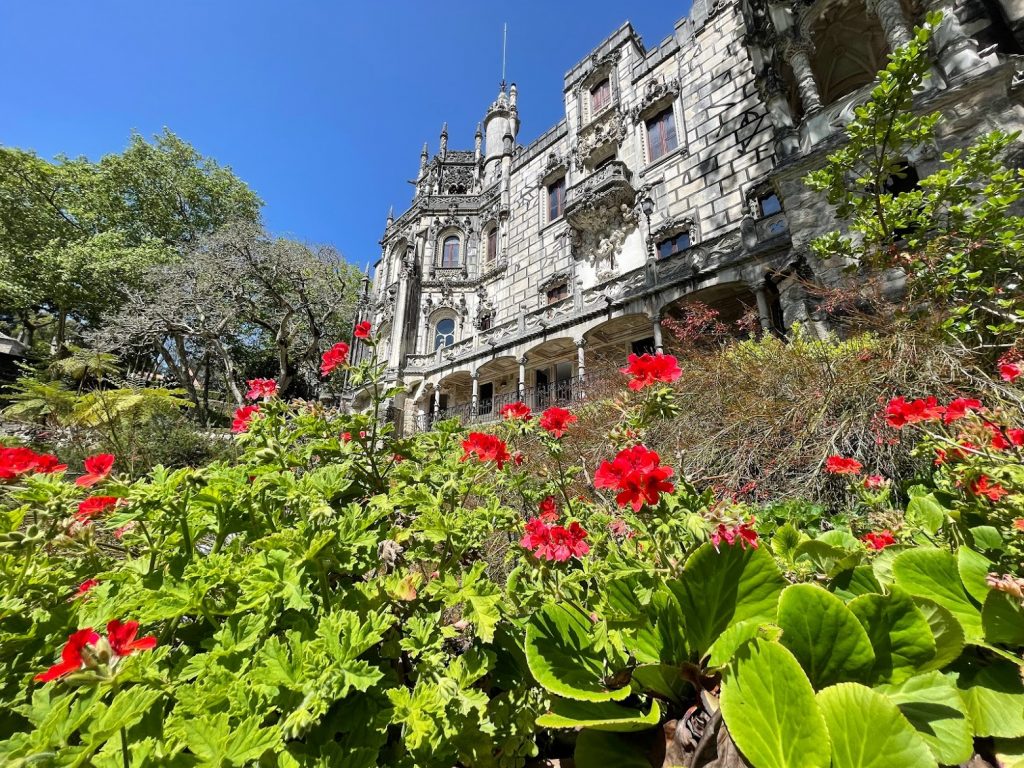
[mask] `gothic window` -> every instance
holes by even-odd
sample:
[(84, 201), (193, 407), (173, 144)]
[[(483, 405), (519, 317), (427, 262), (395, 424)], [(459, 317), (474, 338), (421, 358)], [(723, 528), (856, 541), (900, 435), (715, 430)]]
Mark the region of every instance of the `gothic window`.
[(547, 186), (548, 198), (548, 221), (552, 222), (562, 217), (564, 213), (566, 185), (565, 177), (564, 176)]
[(434, 350), (450, 346), (454, 343), (455, 321), (450, 318), (444, 318), (436, 323), (435, 330)]
[(830, 104), (875, 80), (878, 70), (885, 66), (887, 46), (882, 28), (876, 16), (865, 13), (863, 3), (847, 2), (841, 5), (830, 6), (815, 22), (811, 30), (814, 47), (812, 65), (823, 103)]
[(684, 231), (659, 242), (657, 247), (659, 258), (666, 258), (687, 249), (691, 246), (691, 239), (688, 231)]
[(568, 286), (566, 282), (563, 282), (549, 288), (546, 292), (547, 302), (550, 305), (568, 297)]
[(602, 112), (611, 102), (611, 85), (609, 79), (604, 79), (590, 90), (591, 104), (591, 115), (596, 116)]
[(443, 242), (441, 268), (458, 267), (460, 264), (460, 242), (458, 236), (450, 236), (445, 238)]
[(493, 264), (495, 261), (497, 256), (498, 234), (498, 229), (496, 225), (487, 232), (486, 251), (486, 264)]
[(654, 162), (675, 149), (678, 145), (677, 133), (673, 111), (671, 105), (662, 111), (646, 121), (649, 161)]
[(758, 196), (757, 201), (758, 211), (761, 218), (766, 218), (782, 211), (781, 201), (773, 191), (768, 193)]

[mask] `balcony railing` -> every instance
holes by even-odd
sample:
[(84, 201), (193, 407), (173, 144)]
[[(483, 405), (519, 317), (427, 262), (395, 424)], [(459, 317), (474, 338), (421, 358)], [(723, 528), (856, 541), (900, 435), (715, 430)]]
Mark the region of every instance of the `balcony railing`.
[(568, 407), (585, 399), (585, 385), (578, 377), (538, 387), (526, 387), (520, 392), (503, 393), (486, 400), (481, 399), (475, 406), (472, 402), (459, 404), (423, 415), (426, 423), (422, 427), (427, 428), (440, 421), (457, 417), (464, 424), (485, 424), (502, 420), (501, 410), (505, 405), (519, 401), (526, 403), (535, 414), (553, 406)]

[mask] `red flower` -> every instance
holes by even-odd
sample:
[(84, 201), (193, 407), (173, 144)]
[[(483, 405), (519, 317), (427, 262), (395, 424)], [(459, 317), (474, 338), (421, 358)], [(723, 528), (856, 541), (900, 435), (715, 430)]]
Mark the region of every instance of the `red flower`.
[(550, 538), (550, 528), (541, 518), (532, 518), (524, 526), (525, 533), (520, 542), (521, 546), (532, 551), (546, 545)]
[(561, 438), (570, 425), (577, 422), (578, 418), (568, 410), (558, 407), (551, 407), (544, 411), (540, 418), (539, 423), (540, 427), (546, 430), (555, 438)]
[(352, 438), (352, 436), (350, 432), (346, 431), (346, 432), (341, 433), (341, 440), (344, 442), (350, 442)]
[(855, 459), (834, 455), (827, 458), (825, 466), (825, 471), (830, 474), (843, 475), (853, 475), (860, 474), (863, 465)]
[(1011, 446), (1011, 442), (1004, 436), (1000, 427), (992, 422), (985, 421), (983, 425), (989, 432), (991, 436), (990, 446), (994, 450), (999, 451), (1008, 450)]
[(524, 462), (525, 458), (524, 454), (520, 451), (516, 451), (512, 457), (513, 463), (517, 466), (521, 466)]
[(1024, 372), (1024, 368), (1020, 363), (1010, 362), (1001, 362), (999, 365), (999, 372), (1001, 377), (1004, 381), (1012, 383)]
[(867, 489), (872, 490), (884, 487), (887, 483), (886, 478), (881, 475), (870, 475), (864, 479), (863, 485)]
[(942, 417), (946, 409), (937, 403), (937, 399), (933, 396), (908, 402), (901, 396), (890, 400), (885, 411), (887, 423), (894, 428), (901, 428), (907, 424), (937, 420)]
[(503, 468), (505, 462), (511, 459), (504, 441), (491, 434), (474, 432), (469, 434), (467, 439), (462, 442), (464, 453), (461, 460), (465, 461), (472, 455), (476, 455), (479, 462), (495, 461), (499, 469)]
[(371, 328), (371, 323), (368, 321), (363, 321), (356, 325), (353, 334), (355, 338), (366, 340), (370, 338)]
[(104, 480), (109, 474), (115, 461), (115, 456), (112, 454), (98, 454), (85, 459), (84, 464), (85, 474), (75, 480), (76, 484), (83, 487), (90, 487)]
[(49, 474), (67, 469), (67, 465), (60, 463), (56, 456), (49, 454), (39, 454), (27, 447), (0, 447), (0, 480), (11, 480), (23, 474), (31, 472), (37, 472)]
[(1006, 429), (1006, 435), (1013, 446), (1020, 447), (1024, 447), (1024, 429), (1018, 428)]
[(149, 650), (157, 646), (157, 637), (151, 636), (136, 639), (139, 625), (136, 621), (121, 622), (115, 619), (107, 624), (107, 635), (111, 648), (116, 655), (120, 657), (128, 656), (138, 650)]
[(79, 522), (86, 523), (99, 514), (118, 503), (119, 498), (110, 496), (92, 496), (79, 503), (77, 511), (75, 515)]
[(548, 496), (540, 502), (539, 509), (540, 514), (539, 519), (546, 523), (551, 523), (558, 519), (558, 513), (556, 501), (554, 496)]
[(673, 473), (672, 468), (660, 466), (660, 458), (657, 453), (641, 445), (636, 445), (619, 452), (613, 461), (604, 461), (595, 473), (594, 484), (596, 488), (611, 488), (617, 490), (616, 502), (620, 506), (631, 505), (636, 512), (646, 503), (652, 505), (657, 504), (662, 492), (671, 493), (674, 489), (673, 484), (667, 480)]
[(965, 417), (969, 412), (982, 410), (983, 408), (981, 401), (976, 399), (959, 397), (950, 402), (945, 411), (943, 418), (944, 423), (948, 424)]
[(740, 523), (730, 528), (720, 523), (717, 528), (710, 536), (710, 540), (716, 551), (720, 551), (720, 547), (723, 542), (731, 546), (738, 543), (742, 549), (746, 549), (748, 545), (753, 549), (757, 549), (759, 545), (758, 533), (750, 527), (750, 523)]
[(278, 387), (276, 380), (265, 378), (259, 378), (246, 381), (249, 389), (245, 396), (247, 400), (267, 399), (274, 396), (277, 393)]
[(129, 532), (134, 529), (136, 525), (135, 521), (130, 521), (122, 526), (114, 530), (113, 534), (117, 540), (121, 540), (125, 534)]
[(881, 550), (889, 546), (896, 544), (896, 540), (891, 531), (886, 529), (880, 532), (869, 532), (860, 538), (870, 549), (877, 550)]
[(1024, 531), (1024, 518), (1015, 518), (1012, 523), (1015, 530)]
[(245, 432), (249, 429), (251, 421), (256, 414), (260, 413), (260, 407), (257, 405), (249, 405), (237, 409), (234, 415), (234, 419), (232, 423), (232, 432), (237, 433)]
[(581, 558), (590, 551), (589, 545), (584, 540), (588, 534), (575, 520), (568, 528), (557, 526), (550, 528), (550, 541), (536, 554), (540, 557), (557, 562), (564, 562), (573, 557)]
[(681, 377), (681, 370), (675, 357), (661, 353), (653, 354), (646, 353), (642, 355), (630, 354), (628, 358), (628, 366), (619, 370), (631, 377), (628, 385), (631, 390), (638, 391), (657, 382), (672, 383)]
[(33, 678), (37, 681), (45, 683), (54, 680), (81, 669), (84, 664), (82, 655), (87, 646), (95, 645), (99, 640), (99, 635), (90, 628), (78, 630), (69, 637), (61, 653), (61, 661), (44, 672), (39, 673)]
[(349, 352), (349, 345), (344, 342), (339, 342), (323, 353), (320, 371), (322, 376), (327, 377), (337, 366), (345, 363)]
[(969, 487), (972, 494), (976, 496), (980, 496), (988, 498), (992, 502), (998, 502), (1003, 497), (1010, 493), (998, 483), (991, 484), (990, 478), (985, 475), (983, 475), (971, 482)]
[(80, 584), (73, 599), (81, 597), (87, 594), (89, 591), (100, 583), (98, 579), (90, 578)]
[(532, 415), (530, 407), (526, 404), (520, 401), (516, 401), (505, 405), (500, 409), (499, 413), (506, 421), (521, 420), (526, 420), (530, 419)]

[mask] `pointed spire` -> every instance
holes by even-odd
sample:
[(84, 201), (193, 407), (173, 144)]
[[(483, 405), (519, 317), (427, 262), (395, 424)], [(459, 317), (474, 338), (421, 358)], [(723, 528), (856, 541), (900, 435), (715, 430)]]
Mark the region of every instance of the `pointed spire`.
[(444, 122), (440, 136), (440, 154), (443, 159), (446, 155), (448, 142), (448, 129), (447, 122)]
[(389, 210), (386, 225), (389, 229), (393, 225), (394, 221), (393, 210), (393, 206), (389, 206)]

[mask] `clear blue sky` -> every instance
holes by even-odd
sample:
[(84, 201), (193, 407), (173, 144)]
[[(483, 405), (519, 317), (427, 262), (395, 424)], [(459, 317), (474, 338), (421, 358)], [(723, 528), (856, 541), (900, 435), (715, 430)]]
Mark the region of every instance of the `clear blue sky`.
[(675, 20), (687, 14), (690, 2), (602, 0), (522, 0), (507, 3), (473, 2), (270, 0), (0, 0), (0, 144), (32, 149), (48, 158), (60, 153), (93, 157), (123, 149), (133, 129), (149, 137), (165, 126), (223, 164), (230, 166), (264, 198), (266, 223), (273, 231), (338, 247), (351, 262), (361, 265), (376, 257), (389, 204), (399, 213), (407, 207), (423, 141), (436, 151), (442, 121), (449, 121), (450, 148), (472, 148), (474, 128), (495, 96), (500, 78), (502, 23), (509, 24), (508, 78), (520, 86), (521, 141), (526, 144), (562, 117), (562, 75), (628, 18), (650, 48), (671, 34)]

